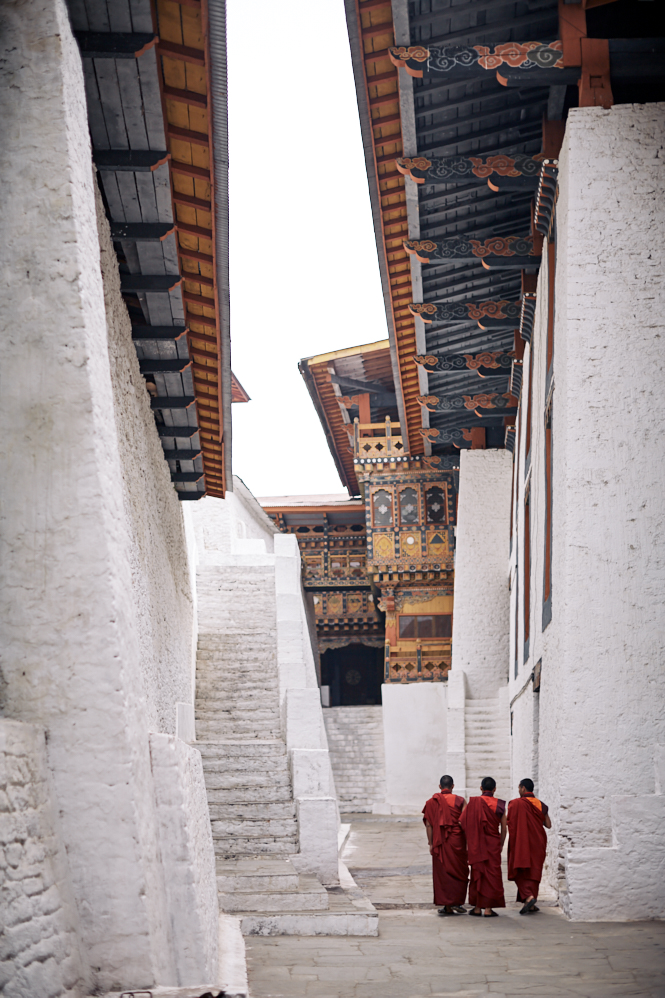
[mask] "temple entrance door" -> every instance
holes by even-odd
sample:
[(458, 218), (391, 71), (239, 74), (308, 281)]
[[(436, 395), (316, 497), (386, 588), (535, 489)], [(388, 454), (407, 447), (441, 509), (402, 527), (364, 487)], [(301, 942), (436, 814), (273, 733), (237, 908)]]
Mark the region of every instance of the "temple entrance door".
[(338, 649), (330, 649), (324, 652), (321, 658), (322, 684), (330, 687), (330, 706), (377, 705), (381, 703), (381, 685), (383, 673), (383, 648), (370, 647), (360, 644), (351, 644)]

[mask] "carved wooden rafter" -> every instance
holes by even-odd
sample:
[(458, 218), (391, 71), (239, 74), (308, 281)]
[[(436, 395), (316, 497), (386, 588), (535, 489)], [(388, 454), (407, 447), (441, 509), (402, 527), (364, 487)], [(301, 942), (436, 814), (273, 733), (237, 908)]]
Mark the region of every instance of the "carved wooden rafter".
[(456, 236), (438, 241), (428, 239), (422, 240), (405, 240), (403, 244), (407, 252), (415, 256), (422, 264), (436, 264), (458, 262), (480, 262), (487, 269), (520, 269), (539, 266), (541, 258), (535, 247), (533, 237), (510, 235), (480, 240), (471, 239), (465, 236)]
[(409, 309), (425, 323), (458, 323), (475, 319), (482, 329), (512, 329), (518, 326), (521, 313), (521, 305), (520, 301), (495, 300), (497, 301), (478, 301), (447, 303), (409, 303)]
[(485, 351), (476, 355), (470, 354), (433, 354), (414, 356), (414, 362), (429, 371), (457, 373), (466, 370), (474, 371), (481, 376), (491, 375), (497, 372), (510, 373), (514, 358), (514, 352), (492, 351)]
[(486, 182), (492, 190), (537, 189), (543, 153), (535, 156), (518, 154), (511, 157), (504, 154), (498, 154), (489, 156), (463, 156), (429, 159), (423, 156), (410, 158), (404, 157), (396, 159), (396, 166), (400, 173), (411, 178), (415, 183), (429, 185), (477, 182), (481, 184)]

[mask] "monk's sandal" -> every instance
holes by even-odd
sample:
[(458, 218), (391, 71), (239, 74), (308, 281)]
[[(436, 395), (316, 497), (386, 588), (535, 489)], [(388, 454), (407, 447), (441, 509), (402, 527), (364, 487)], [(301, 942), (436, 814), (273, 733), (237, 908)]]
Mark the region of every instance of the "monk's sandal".
[(536, 903), (536, 899), (532, 897), (531, 901), (526, 901), (520, 911), (520, 915), (525, 915), (530, 913), (534, 910)]

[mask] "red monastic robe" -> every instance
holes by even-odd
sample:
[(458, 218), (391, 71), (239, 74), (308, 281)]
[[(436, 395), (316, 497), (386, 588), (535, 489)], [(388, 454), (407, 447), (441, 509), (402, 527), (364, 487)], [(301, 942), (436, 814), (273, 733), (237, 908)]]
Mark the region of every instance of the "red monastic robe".
[(441, 906), (461, 905), (465, 903), (468, 880), (468, 869), (466, 843), (459, 821), (464, 805), (464, 798), (455, 795), (448, 790), (436, 794), (428, 800), (423, 810), (423, 821), (431, 824), (433, 832), (432, 843), (433, 848), (432, 863), (434, 894), (434, 903)]
[(466, 837), (469, 863), (471, 867), (471, 874), (469, 892), (469, 902), (479, 907), (486, 908), (505, 907), (501, 862), (500, 822), (505, 810), (505, 801), (495, 798), (490, 794), (484, 794), (480, 797), (471, 797), (460, 821)]
[(517, 901), (523, 902), (530, 896), (537, 898), (547, 846), (547, 838), (544, 827), (544, 821), (549, 809), (531, 793), (524, 796), (510, 801), (507, 818), (509, 836), (508, 851), (508, 879), (516, 882), (518, 890)]

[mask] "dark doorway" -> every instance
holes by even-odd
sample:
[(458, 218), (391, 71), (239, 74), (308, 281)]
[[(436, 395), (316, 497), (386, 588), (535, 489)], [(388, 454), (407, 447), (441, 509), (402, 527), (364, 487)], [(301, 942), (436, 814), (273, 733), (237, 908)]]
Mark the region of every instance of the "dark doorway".
[(381, 703), (381, 684), (383, 676), (383, 648), (370, 647), (360, 644), (351, 644), (338, 649), (328, 649), (321, 657), (322, 685), (330, 686), (330, 706), (372, 705)]

